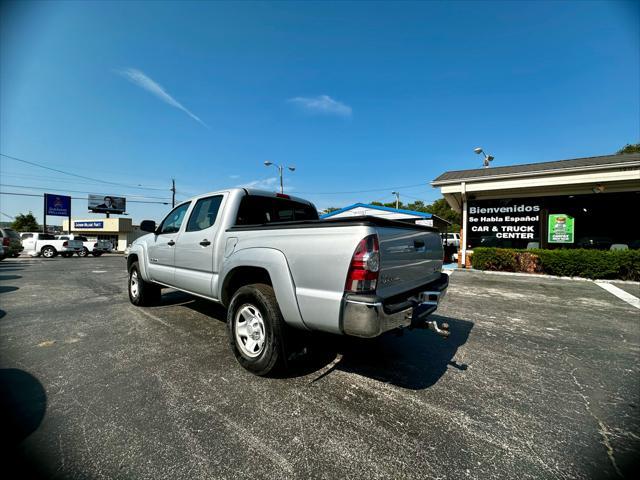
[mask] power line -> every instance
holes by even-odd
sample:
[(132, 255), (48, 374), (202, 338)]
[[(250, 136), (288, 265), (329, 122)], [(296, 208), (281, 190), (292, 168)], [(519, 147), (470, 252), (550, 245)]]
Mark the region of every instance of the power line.
[(326, 192), (297, 192), (297, 193), (309, 195), (325, 195), (344, 194), (363, 193), (376, 192), (386, 190), (396, 190), (406, 188), (413, 188), (426, 185), (426, 182), (417, 184), (400, 186), (396, 186), (380, 188), (364, 190), (352, 191)]
[[(32, 186), (25, 186), (9, 184), (0, 183), (0, 186), (7, 187), (26, 189), (37, 190), (46, 190), (63, 191), (71, 193), (79, 193), (94, 194), (94, 192), (80, 191), (64, 189), (60, 189), (48, 187)], [(154, 199), (161, 200), (168, 200), (164, 197), (158, 197), (143, 195), (137, 195), (115, 194), (110, 195), (118, 196), (138, 198)]]
[[(21, 196), (36, 197), (43, 198), (45, 194), (34, 194), (14, 192), (10, 192), (0, 191), (0, 195), (8, 195)], [(137, 200), (128, 200), (128, 203), (154, 204), (170, 205), (170, 202), (148, 201)], [(71, 199), (76, 200), (84, 200), (88, 201), (88, 198), (82, 197), (71, 197)]]
[(57, 169), (50, 167), (34, 162), (26, 160), (12, 156), (0, 153), (0, 156), (7, 158), (30, 165), (71, 176), (100, 183), (120, 186), (123, 187), (141, 189), (149, 190), (166, 191), (162, 188), (144, 187), (141, 185), (134, 186), (116, 182), (111, 182), (106, 180), (98, 179), (69, 172), (63, 170)]
[(6, 217), (11, 219), (15, 219), (16, 218), (5, 213), (0, 211), (0, 214), (4, 215)]

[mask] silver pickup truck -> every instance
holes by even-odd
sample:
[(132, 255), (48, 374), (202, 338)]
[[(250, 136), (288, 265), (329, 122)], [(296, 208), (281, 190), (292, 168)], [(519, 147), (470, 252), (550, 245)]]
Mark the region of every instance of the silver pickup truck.
[(239, 363), (253, 373), (264, 376), (276, 368), (287, 367), (289, 331), (296, 329), (373, 338), (387, 331), (406, 326), (429, 327), (444, 336), (449, 333), (425, 318), (436, 309), (448, 286), (448, 276), (441, 273), (443, 254), (442, 242), (437, 231), (428, 227), (370, 217), (320, 220), (316, 208), (308, 201), (287, 195), (237, 188), (202, 195), (178, 205), (157, 225), (152, 221), (142, 221), (141, 229), (150, 233), (133, 242), (127, 257), (129, 299), (136, 306), (147, 306), (159, 303), (162, 287), (171, 287), (227, 306), (227, 326), (230, 345)]

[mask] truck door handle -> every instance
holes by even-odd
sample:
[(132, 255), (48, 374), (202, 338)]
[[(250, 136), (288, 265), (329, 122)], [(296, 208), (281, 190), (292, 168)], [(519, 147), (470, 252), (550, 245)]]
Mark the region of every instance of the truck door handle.
[(203, 239), (200, 243), (201, 246), (205, 247), (210, 245), (212, 243), (206, 239)]
[(173, 240), (171, 240), (168, 242), (166, 243), (170, 246), (174, 246), (175, 245), (175, 241)]

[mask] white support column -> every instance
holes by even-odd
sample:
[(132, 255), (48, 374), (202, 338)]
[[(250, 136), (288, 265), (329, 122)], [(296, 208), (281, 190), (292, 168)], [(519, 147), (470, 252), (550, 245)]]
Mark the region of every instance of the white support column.
[(466, 183), (462, 181), (461, 187), (462, 209), (462, 233), (460, 241), (461, 241), (461, 264), (462, 268), (466, 268), (466, 254), (467, 246), (468, 210), (468, 206), (466, 192)]

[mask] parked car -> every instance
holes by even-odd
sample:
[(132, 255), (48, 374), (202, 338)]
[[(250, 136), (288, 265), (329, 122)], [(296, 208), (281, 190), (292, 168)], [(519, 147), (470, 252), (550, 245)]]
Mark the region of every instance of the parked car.
[(3, 247), (5, 251), (4, 254), (7, 257), (18, 257), (22, 251), (23, 248), (20, 236), (16, 231), (10, 228), (0, 228), (0, 235)]
[(111, 242), (105, 240), (89, 241), (87, 237), (73, 234), (66, 234), (57, 236), (58, 239), (67, 240), (77, 240), (82, 242), (83, 247), (77, 254), (78, 256), (85, 257), (91, 254), (94, 256), (98, 256), (111, 251)]
[(57, 239), (54, 235), (47, 233), (30, 232), (28, 233), (22, 233), (21, 237), (25, 252), (33, 257), (41, 255), (46, 258), (52, 258), (59, 254), (64, 257), (69, 257), (81, 250), (83, 246), (81, 241), (75, 240), (67, 240)]
[(454, 246), (459, 248), (460, 246), (460, 233), (447, 233), (443, 235), (443, 246)]
[(134, 241), (127, 257), (129, 299), (136, 306), (150, 305), (160, 302), (162, 287), (172, 287), (219, 303), (228, 308), (227, 326), (230, 345), (237, 361), (254, 374), (264, 375), (285, 364), (293, 345), (288, 334), (296, 329), (362, 337), (375, 337), (387, 331), (405, 326), (432, 328), (443, 336), (449, 335), (433, 321), (427, 322), (427, 316), (435, 311), (448, 286), (448, 276), (441, 272), (443, 251), (439, 233), (434, 228), (373, 217), (355, 217), (319, 220), (314, 204), (300, 198), (248, 189), (232, 189), (198, 196), (175, 207), (157, 227), (154, 221), (142, 221), (141, 229), (150, 233)]

